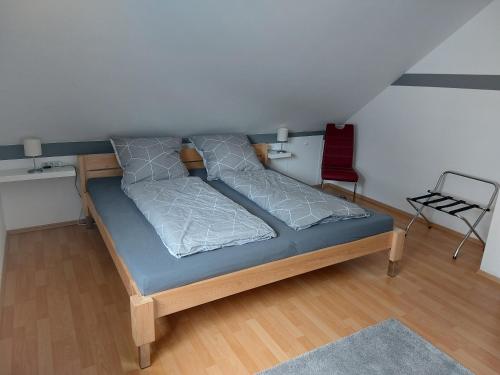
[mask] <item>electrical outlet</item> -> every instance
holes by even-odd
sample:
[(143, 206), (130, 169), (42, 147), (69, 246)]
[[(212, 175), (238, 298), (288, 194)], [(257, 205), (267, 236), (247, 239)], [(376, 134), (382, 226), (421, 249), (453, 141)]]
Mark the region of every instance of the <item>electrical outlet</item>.
[(64, 165), (65, 164), (61, 161), (57, 161), (58, 160), (54, 161), (47, 161), (43, 163), (42, 162), (42, 167), (60, 167)]
[(281, 149), (281, 145), (278, 143), (274, 143), (270, 145), (271, 147), (269, 148), (273, 151), (276, 151)]

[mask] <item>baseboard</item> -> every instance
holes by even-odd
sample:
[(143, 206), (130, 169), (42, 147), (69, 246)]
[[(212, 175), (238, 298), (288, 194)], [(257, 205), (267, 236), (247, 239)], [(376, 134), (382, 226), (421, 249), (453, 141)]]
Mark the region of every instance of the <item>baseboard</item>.
[(489, 273), (482, 270), (478, 270), (477, 273), (477, 274), (494, 282), (498, 284), (500, 284), (500, 277), (495, 276)]
[(73, 221), (68, 221), (43, 225), (29, 227), (10, 230), (7, 231), (7, 235), (19, 234), (24, 233), (42, 230), (58, 228), (63, 227), (70, 226), (78, 224), (78, 220), (71, 220)]
[[(412, 219), (413, 215), (407, 212), (392, 206), (386, 204), (369, 197), (356, 193), (356, 197), (366, 201), (371, 204), (382, 208), (388, 211), (404, 217), (408, 220)], [(439, 224), (432, 223), (433, 227), (434, 228), (458, 238), (463, 239), (464, 234)], [(337, 185), (329, 183), (325, 183), (324, 185), (330, 185), (334, 190), (338, 190), (342, 193), (352, 197), (352, 191)], [(482, 242), (476, 238), (470, 237), (468, 240), (477, 245), (483, 246)], [(417, 220), (419, 222), (426, 225), (425, 220), (419, 217)]]

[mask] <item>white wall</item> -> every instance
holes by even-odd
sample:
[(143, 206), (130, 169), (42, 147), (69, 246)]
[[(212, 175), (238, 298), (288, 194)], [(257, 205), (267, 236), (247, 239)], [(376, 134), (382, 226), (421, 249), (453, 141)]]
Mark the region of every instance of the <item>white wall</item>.
[(311, 185), (319, 184), (321, 180), (320, 173), (320, 167), (323, 145), (323, 136), (309, 136), (307, 137), (299, 137), (289, 138), (289, 142), (284, 145), (284, 149), (292, 153), (292, 158), (271, 160), (269, 167)]
[(47, 142), (105, 139), (111, 134), (161, 134), (180, 135), (231, 130), (249, 133), (266, 133), (284, 124), (296, 131), (320, 129), (326, 121), (345, 120), (492, 0), (350, 1), (259, 0), (255, 1), (213, 0), (168, 1), (106, 0), (69, 1), (65, 0), (1, 0), (0, 5), (0, 82), (0, 144), (18, 144), (23, 137), (37, 135)]
[[(500, 156), (500, 150), (497, 146), (500, 135), (500, 129), (495, 119), (500, 118), (500, 92), (416, 87), (400, 87), (394, 86), (387, 89), (350, 120), (358, 125), (357, 152), (357, 168), (363, 178), (360, 193), (407, 211), (411, 211), (405, 199), (409, 196), (416, 196), (426, 192), (427, 188), (433, 188), (441, 172), (445, 170), (456, 170), (494, 180), (500, 182), (500, 170), (496, 166)], [(475, 184), (461, 184), (456, 180), (450, 180), (447, 190), (450, 194), (454, 194), (484, 202), (488, 193)], [(464, 231), (464, 225), (448, 215), (438, 213), (434, 215), (431, 210), (430, 215), (438, 222), (459, 231)], [(480, 234), (487, 235), (489, 221), (487, 217), (480, 228)]]
[[(386, 89), (349, 120), (358, 126), (356, 166), (363, 176), (361, 193), (404, 210), (411, 211), (404, 197), (417, 195), (432, 187), (441, 172), (447, 169), (454, 169), (500, 182), (500, 170), (498, 166), (500, 151), (498, 144), (500, 137), (500, 91), (491, 91), (441, 88), (410, 87), (392, 86)], [(440, 46), (410, 70), (414, 73), (500, 74), (500, 51), (498, 43), (500, 32), (500, 0), (496, 0), (460, 29)], [(452, 181), (448, 190), (462, 196), (484, 201), (487, 192), (469, 184), (462, 184)], [(451, 217), (438, 213), (432, 217), (436, 222), (464, 232), (464, 225)], [(486, 237), (491, 218), (487, 217), (478, 231)], [(500, 263), (493, 267), (500, 273)], [(499, 227), (492, 227), (495, 232)]]
[(421, 60), (408, 71), (408, 73), (464, 74), (485, 74), (496, 75), (500, 74), (500, 50), (499, 43), (500, 23), (499, 19), (500, 7), (500, 2), (495, 0), (478, 14), (453, 34), (443, 43)]
[[(80, 199), (74, 185), (74, 177), (6, 183), (0, 184), (0, 195), (2, 200), (4, 223), (7, 230), (17, 229), (35, 226), (75, 220), (79, 218), (81, 207)], [(22, 160), (0, 161), (0, 169), (29, 168), (32, 164), (30, 160)], [(77, 162), (75, 157), (60, 157), (56, 158), (39, 158), (40, 163), (46, 160), (57, 160), (73, 165)]]

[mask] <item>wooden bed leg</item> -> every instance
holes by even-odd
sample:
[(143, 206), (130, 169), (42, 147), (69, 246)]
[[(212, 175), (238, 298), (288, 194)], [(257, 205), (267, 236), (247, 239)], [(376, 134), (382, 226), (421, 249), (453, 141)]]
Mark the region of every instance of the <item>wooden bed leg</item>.
[(139, 361), (139, 365), (141, 369), (151, 366), (151, 351), (150, 344), (155, 341), (155, 329), (154, 306), (154, 302), (152, 298), (138, 295), (130, 296), (131, 316), (132, 334), (135, 345), (138, 347)]
[(151, 344), (145, 344), (138, 347), (138, 351), (139, 365), (141, 369), (145, 369), (151, 365)]
[(387, 274), (391, 277), (395, 277), (399, 272), (399, 262), (402, 258), (404, 249), (405, 237), (405, 232), (399, 228), (395, 228), (393, 232), (392, 243), (389, 255), (389, 262)]
[(94, 223), (92, 217), (89, 215), (90, 216), (86, 216), (85, 222), (86, 224), (86, 228), (89, 229), (93, 229), (94, 225), (93, 225)]
[(399, 271), (399, 261), (389, 261), (387, 275), (391, 277), (394, 277), (398, 275)]

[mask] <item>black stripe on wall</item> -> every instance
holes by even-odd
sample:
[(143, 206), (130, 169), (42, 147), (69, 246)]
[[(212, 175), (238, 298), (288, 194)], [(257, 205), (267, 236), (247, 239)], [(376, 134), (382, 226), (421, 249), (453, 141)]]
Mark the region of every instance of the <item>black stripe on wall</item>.
[[(262, 134), (248, 135), (249, 138), (252, 143), (276, 143), (276, 133), (271, 133), (269, 134)], [(315, 136), (320, 135), (324, 135), (324, 131), (322, 130), (320, 131), (297, 132), (290, 132), (289, 135), (290, 138), (297, 137)]]
[[(89, 154), (112, 153), (113, 149), (108, 139), (103, 141), (73, 142), (50, 143), (44, 144), (42, 146), (43, 157), (51, 157)], [(6, 145), (4, 146), (0, 146), (0, 160), (6, 160), (21, 159), (25, 157), (23, 145)], [(276, 133), (271, 133), (269, 134), (256, 134), (248, 136), (252, 143), (271, 143), (276, 142)], [(325, 131), (310, 131), (308, 132), (290, 132), (288, 137), (301, 137), (319, 135), (323, 135)], [(184, 138), (182, 143), (189, 143), (188, 139)]]
[[(43, 157), (67, 156), (70, 155), (109, 153), (114, 151), (109, 141), (90, 141), (88, 142), (73, 142), (51, 143), (43, 144), (42, 149)], [(21, 159), (25, 157), (23, 145), (8, 145), (6, 146), (0, 146), (0, 160), (4, 160)]]
[(404, 74), (391, 85), (396, 86), (411, 86), (428, 87), (451, 88), (467, 89), (488, 90), (500, 90), (500, 75), (478, 75), (456, 74)]

